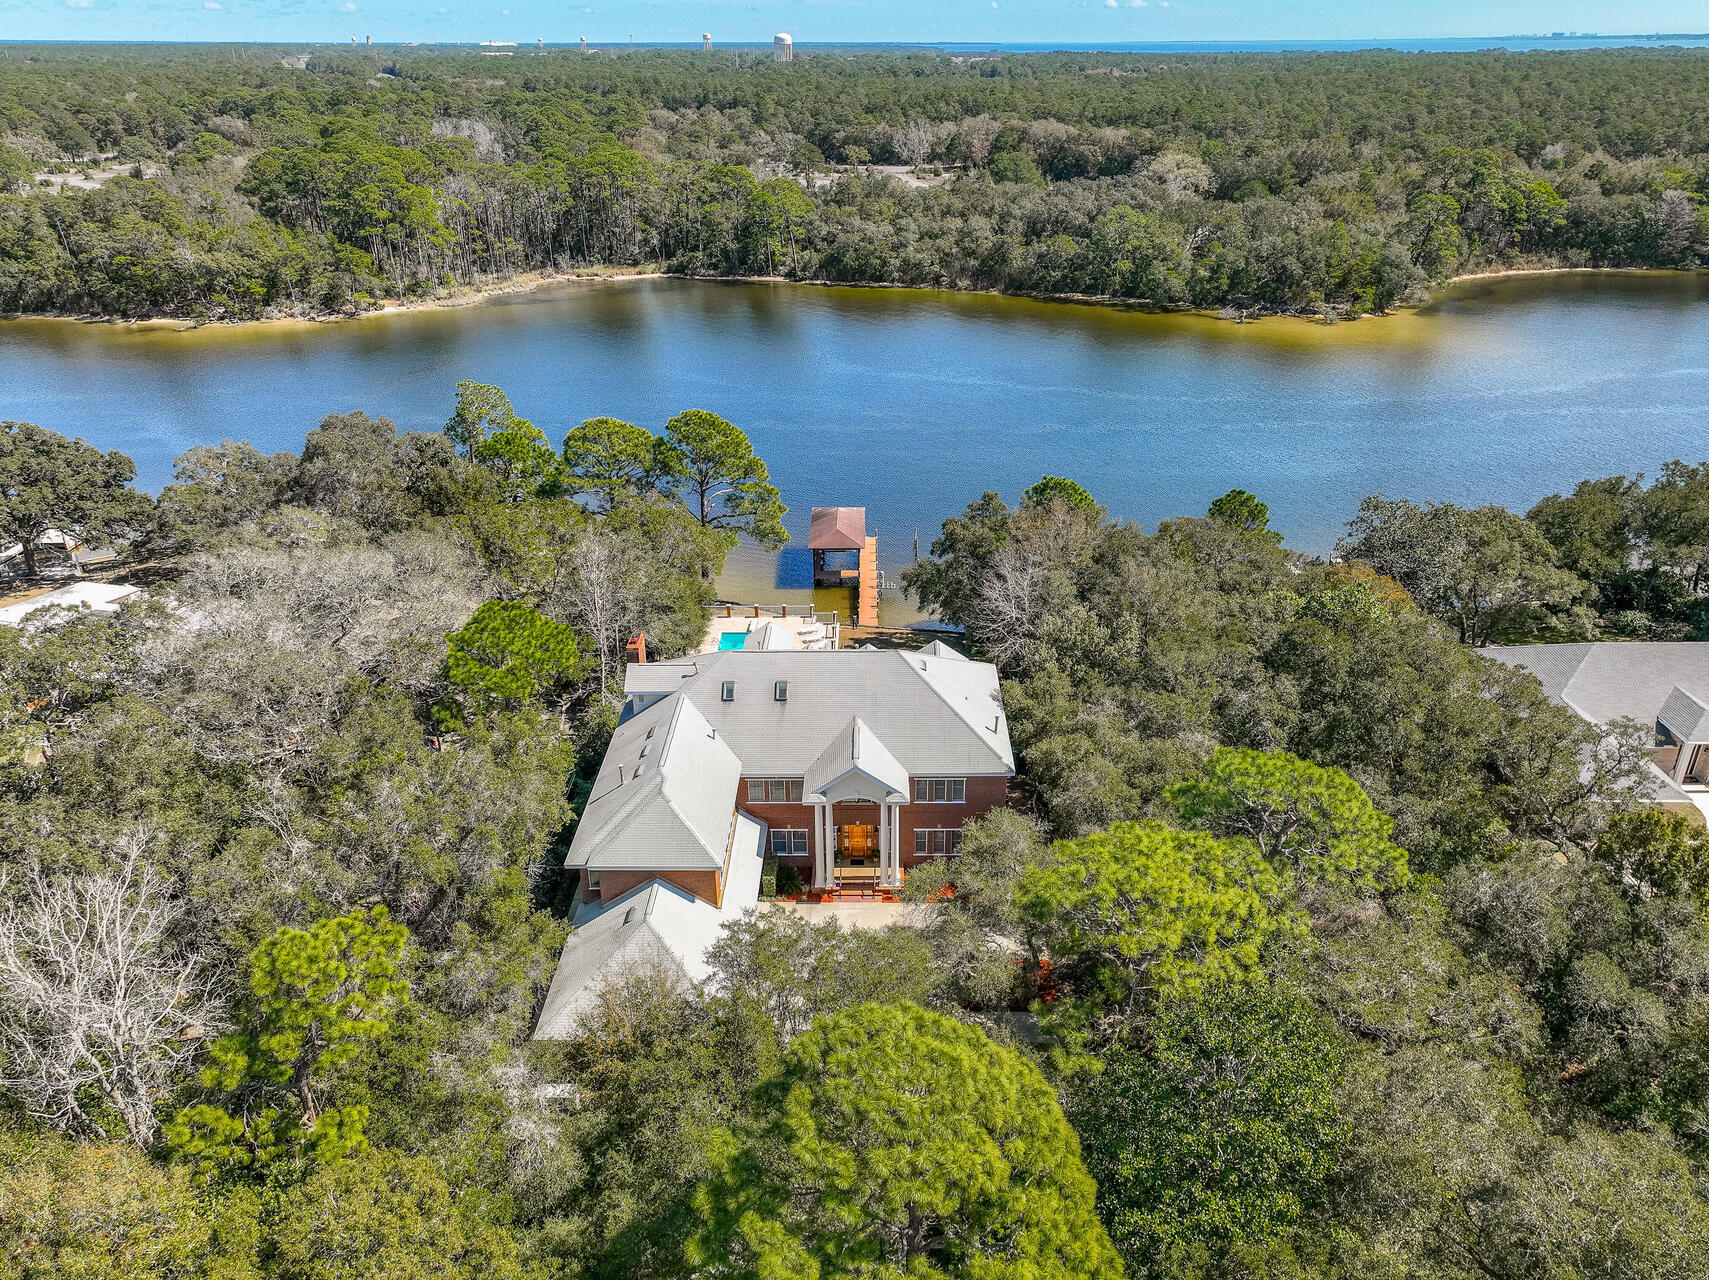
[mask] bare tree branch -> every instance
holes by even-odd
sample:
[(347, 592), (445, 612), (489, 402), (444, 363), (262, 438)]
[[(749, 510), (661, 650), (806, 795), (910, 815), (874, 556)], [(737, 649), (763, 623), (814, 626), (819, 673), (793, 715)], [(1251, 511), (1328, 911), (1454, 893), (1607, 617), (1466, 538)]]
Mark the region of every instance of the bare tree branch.
[(4, 1045), (8, 1074), (0, 1083), (14, 1092), (31, 1114), (65, 1131), (97, 1132), (100, 1126), (87, 1109), (94, 1094), (106, 1098), (139, 1148), (152, 1146), (159, 1131), (152, 1103), (183, 1067), (217, 1015), (204, 978), (202, 957), (173, 939), (182, 911), (164, 897), (144, 857), (151, 835), (138, 829), (120, 839), (114, 851), (117, 866), (107, 873), (50, 880), (33, 871), (24, 900), (0, 908), (0, 1045)]

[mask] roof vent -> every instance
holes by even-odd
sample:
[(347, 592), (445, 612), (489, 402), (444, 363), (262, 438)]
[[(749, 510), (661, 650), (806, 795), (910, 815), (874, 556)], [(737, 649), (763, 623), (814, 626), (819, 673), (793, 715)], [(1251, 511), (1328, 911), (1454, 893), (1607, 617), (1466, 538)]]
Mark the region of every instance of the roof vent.
[(774, 684), (774, 699), (779, 702), (786, 702), (788, 699), (788, 680), (777, 680)]
[(635, 912), (635, 907), (632, 906), (627, 908), (623, 919), (622, 924), (626, 926), (632, 922)]
[(726, 702), (734, 702), (735, 690), (736, 685), (734, 680), (724, 680), (721, 686), (721, 701)]

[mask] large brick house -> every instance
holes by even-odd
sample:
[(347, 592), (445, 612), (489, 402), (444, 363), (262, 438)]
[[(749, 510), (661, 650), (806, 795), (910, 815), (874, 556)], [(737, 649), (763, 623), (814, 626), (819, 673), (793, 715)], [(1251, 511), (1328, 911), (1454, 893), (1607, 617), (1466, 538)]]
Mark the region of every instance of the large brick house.
[(579, 874), (577, 933), (569, 940), (536, 1034), (544, 1038), (569, 1035), (599, 983), (646, 958), (693, 982), (703, 977), (703, 956), (721, 926), (757, 903), (760, 863), (769, 851), (818, 890), (898, 887), (908, 867), (955, 855), (963, 824), (1003, 804), (1015, 768), (996, 670), (935, 641), (919, 650), (728, 650), (627, 667), (626, 705), (578, 824), (565, 865)]
[[(696, 748), (716, 777), (724, 810), (742, 810), (766, 824), (768, 845), (784, 864), (797, 866), (816, 889), (864, 881), (895, 888), (907, 866), (954, 854), (963, 823), (1004, 803), (1014, 763), (994, 666), (968, 660), (939, 641), (919, 650), (729, 651), (629, 666), (624, 682), (631, 725), (673, 704), (691, 706), (718, 749)], [(589, 843), (583, 863), (573, 845), (569, 864), (598, 869), (603, 895), (608, 877), (627, 855)], [(699, 886), (672, 879), (704, 897)], [(727, 791), (732, 769), (737, 775), (735, 790)]]

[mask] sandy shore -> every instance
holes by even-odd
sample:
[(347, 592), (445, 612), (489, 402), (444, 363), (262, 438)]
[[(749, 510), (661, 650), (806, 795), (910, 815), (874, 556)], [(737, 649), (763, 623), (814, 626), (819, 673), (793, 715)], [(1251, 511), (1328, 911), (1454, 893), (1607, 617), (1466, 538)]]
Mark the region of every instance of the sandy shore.
[(1653, 276), (1681, 274), (1699, 270), (1695, 268), (1653, 268), (1536, 266), (1504, 268), (1462, 274), (1448, 279), (1440, 287), (1445, 288), (1462, 283), (1483, 280), (1531, 276), (1584, 275), (1614, 275)]
[(530, 292), (551, 286), (578, 283), (615, 283), (674, 275), (654, 267), (598, 268), (559, 273), (531, 272), (488, 285), (468, 286), (446, 296), (411, 300), (383, 299), (370, 310), (336, 313), (272, 316), (249, 319), (199, 319), (165, 316), (135, 318), (58, 312), (0, 314), (0, 320), (54, 320), (80, 324), (169, 329), (184, 331), (213, 327), (263, 327), (267, 326), (344, 323), (406, 312), (472, 306), (498, 297)]
[[(785, 284), (809, 287), (968, 294), (1070, 304), (1164, 315), (1187, 316), (1245, 325), (1274, 321), (1324, 325), (1316, 312), (1248, 312), (1238, 319), (1223, 314), (1228, 309), (1156, 304), (1139, 299), (1071, 293), (1042, 293), (902, 284), (890, 282), (854, 282), (817, 279), (798, 280), (780, 276), (702, 276), (668, 271), (656, 266), (581, 269), (568, 272), (533, 272), (485, 285), (467, 286), (444, 296), (412, 300), (382, 300), (378, 306), (362, 312), (277, 316), (254, 319), (198, 320), (175, 317), (128, 318), (68, 313), (11, 313), (0, 316), (0, 320), (56, 320), (77, 323), (187, 331), (210, 327), (235, 328), (342, 323), (409, 312), (473, 306), (501, 297), (532, 292), (560, 285), (614, 283), (664, 278), (735, 284)], [(1457, 285), (1507, 278), (1576, 275), (1672, 275), (1693, 269), (1520, 266), (1465, 273), (1434, 286), (1432, 297)], [(1380, 319), (1415, 310), (1426, 303), (1401, 303), (1386, 312), (1373, 312), (1357, 317), (1339, 316), (1334, 323), (1342, 325), (1361, 319)]]

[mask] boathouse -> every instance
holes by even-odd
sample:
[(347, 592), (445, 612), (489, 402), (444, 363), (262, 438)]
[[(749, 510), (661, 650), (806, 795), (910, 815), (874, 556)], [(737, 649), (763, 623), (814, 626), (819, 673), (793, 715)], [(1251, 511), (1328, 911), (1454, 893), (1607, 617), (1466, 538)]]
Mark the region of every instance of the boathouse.
[(864, 507), (814, 507), (812, 511), (808, 542), (812, 557), (814, 587), (849, 588), (853, 593), (852, 619), (856, 625), (869, 627), (878, 625), (879, 576), (877, 567), (876, 538), (867, 535)]

